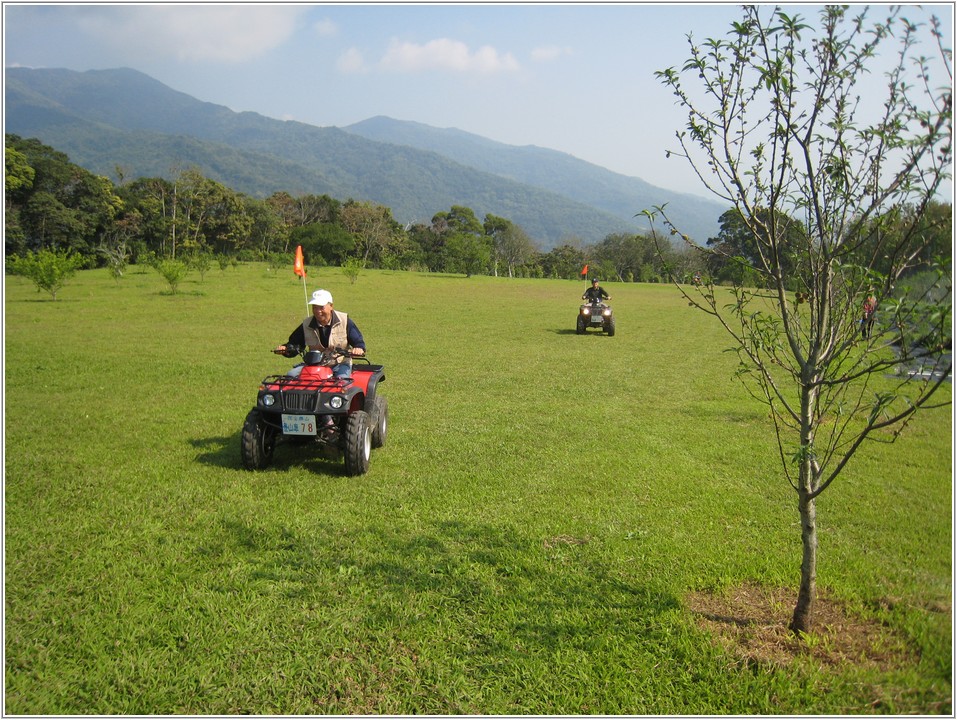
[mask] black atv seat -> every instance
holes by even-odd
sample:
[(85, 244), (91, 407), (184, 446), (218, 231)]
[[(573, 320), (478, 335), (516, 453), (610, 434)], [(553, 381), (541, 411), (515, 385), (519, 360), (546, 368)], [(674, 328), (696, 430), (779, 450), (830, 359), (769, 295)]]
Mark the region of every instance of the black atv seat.
[(376, 372), (380, 371), (384, 369), (384, 365), (369, 363), (371, 364), (353, 364), (352, 372)]

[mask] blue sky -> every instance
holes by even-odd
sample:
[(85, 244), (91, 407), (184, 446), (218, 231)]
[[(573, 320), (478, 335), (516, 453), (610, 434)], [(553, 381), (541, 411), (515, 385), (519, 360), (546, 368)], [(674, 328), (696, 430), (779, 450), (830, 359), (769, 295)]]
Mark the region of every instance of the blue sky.
[[(378, 115), (460, 129), (510, 144), (548, 147), (671, 190), (705, 194), (684, 161), (664, 156), (683, 120), (669, 91), (656, 80), (653, 71), (680, 64), (688, 56), (687, 33), (699, 38), (723, 35), (740, 13), (738, 5), (692, 4), (361, 5), (261, 4), (20, 5), (4, 4), (4, 66), (63, 67), (76, 70), (131, 67), (196, 98), (245, 111), (322, 126), (344, 126)], [(953, 20), (950, 5), (932, 7), (951, 27)], [(807, 6), (800, 12), (813, 17), (816, 6)]]

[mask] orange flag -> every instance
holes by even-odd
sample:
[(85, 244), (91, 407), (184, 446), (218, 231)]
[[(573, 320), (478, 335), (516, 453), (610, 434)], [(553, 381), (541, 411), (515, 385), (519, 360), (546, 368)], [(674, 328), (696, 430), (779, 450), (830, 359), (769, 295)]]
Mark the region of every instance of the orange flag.
[(587, 275), (588, 271), (588, 264), (585, 264), (581, 272), (581, 274), (583, 277)]
[(304, 278), (306, 275), (303, 258), (301, 244), (296, 250), (294, 264), (294, 272), (296, 275)]

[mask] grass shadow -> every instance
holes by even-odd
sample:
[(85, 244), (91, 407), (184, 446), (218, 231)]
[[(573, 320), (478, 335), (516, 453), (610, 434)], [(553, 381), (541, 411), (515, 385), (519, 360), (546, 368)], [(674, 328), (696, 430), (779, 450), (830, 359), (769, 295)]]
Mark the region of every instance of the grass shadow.
[[(557, 335), (578, 335), (577, 330), (573, 328), (571, 329), (552, 329), (547, 331)], [(587, 331), (581, 334), (583, 336), (593, 336), (610, 338), (611, 336), (604, 332), (592, 331)]]
[(202, 290), (189, 290), (177, 289), (175, 292), (168, 289), (164, 289), (157, 292), (160, 296), (169, 297), (189, 296), (200, 297), (204, 297), (208, 294)]
[[(277, 446), (268, 469), (279, 471), (294, 469), (301, 469), (328, 475), (345, 475), (345, 468), (341, 457), (328, 457), (321, 448), (308, 443), (299, 444), (284, 442)], [(230, 435), (205, 438), (194, 438), (189, 441), (192, 446), (200, 451), (196, 456), (196, 461), (202, 464), (227, 469), (243, 470), (240, 446), (242, 432), (238, 431)]]
[(195, 459), (202, 464), (218, 467), (229, 468), (242, 467), (239, 452), (241, 431), (231, 435), (206, 438), (194, 438), (189, 441), (192, 446), (200, 450)]
[(472, 278), (460, 273), (430, 273), (423, 275), (421, 277), (429, 279), (458, 280), (468, 280)]
[(45, 297), (40, 293), (41, 297), (28, 298), (8, 299), (4, 302), (11, 303), (31, 304), (36, 303), (59, 303), (57, 304), (65, 303), (67, 304), (79, 302), (79, 300), (60, 297), (54, 300), (48, 293)]
[[(556, 335), (578, 335), (578, 331), (574, 328), (568, 329), (563, 328), (560, 330), (548, 330)], [(605, 332), (600, 332), (593, 330), (589, 331), (587, 330), (580, 335), (583, 337), (587, 337), (592, 334), (596, 337), (600, 337), (611, 338), (612, 336)]]

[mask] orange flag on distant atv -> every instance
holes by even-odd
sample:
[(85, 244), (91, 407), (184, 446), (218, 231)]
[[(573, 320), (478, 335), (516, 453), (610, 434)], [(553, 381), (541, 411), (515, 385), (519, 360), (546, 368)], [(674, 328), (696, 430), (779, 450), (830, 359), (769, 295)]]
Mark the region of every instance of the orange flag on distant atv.
[(298, 276), (305, 278), (306, 274), (305, 270), (301, 245), (296, 248), (294, 264), (294, 273)]

